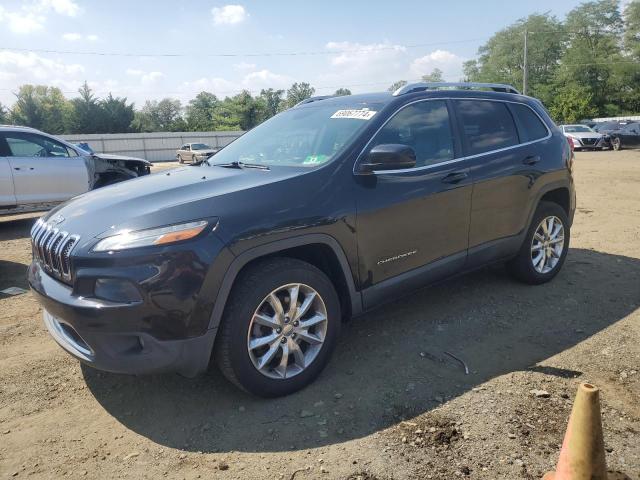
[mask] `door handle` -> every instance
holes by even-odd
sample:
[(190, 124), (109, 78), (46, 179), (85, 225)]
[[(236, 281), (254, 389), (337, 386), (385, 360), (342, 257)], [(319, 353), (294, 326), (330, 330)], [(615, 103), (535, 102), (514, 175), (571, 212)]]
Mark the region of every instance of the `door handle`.
[(18, 170), (18, 171), (22, 169), (19, 167), (14, 167), (14, 170)]
[(533, 165), (537, 163), (541, 160), (541, 157), (538, 155), (529, 155), (531, 156), (527, 156), (523, 161), (524, 164), (527, 165)]
[(442, 180), (442, 182), (452, 184), (458, 183), (468, 177), (468, 173), (466, 172), (454, 172), (445, 176)]

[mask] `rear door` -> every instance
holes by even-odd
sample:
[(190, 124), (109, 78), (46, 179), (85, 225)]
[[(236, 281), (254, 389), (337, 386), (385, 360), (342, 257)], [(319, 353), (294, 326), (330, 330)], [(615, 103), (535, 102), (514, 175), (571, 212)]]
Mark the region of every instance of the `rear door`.
[(27, 132), (3, 132), (3, 136), (9, 151), (8, 161), (12, 171), (15, 194), (17, 204), (54, 203), (64, 201), (89, 189), (89, 177), (84, 158), (77, 155), (77, 153), (63, 144), (43, 135)]
[[(550, 133), (532, 109), (524, 104), (513, 104), (501, 101), (482, 99), (454, 100), (466, 156), (470, 161), (470, 170), (474, 181), (469, 238), (470, 263), (476, 259), (481, 263), (513, 252), (503, 250), (493, 242), (497, 240), (513, 238), (525, 228), (533, 181), (541, 175), (540, 168), (541, 160), (536, 142)], [(508, 250), (513, 248), (513, 244), (505, 243), (501, 246)], [(516, 118), (522, 132), (521, 139), (516, 124)]]

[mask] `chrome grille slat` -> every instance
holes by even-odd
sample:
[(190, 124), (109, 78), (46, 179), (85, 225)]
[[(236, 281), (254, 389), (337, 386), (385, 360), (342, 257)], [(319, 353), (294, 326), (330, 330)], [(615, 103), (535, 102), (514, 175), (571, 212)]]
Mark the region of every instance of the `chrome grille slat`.
[(71, 264), (70, 255), (73, 249), (77, 244), (80, 236), (71, 234), (54, 227), (39, 219), (31, 229), (31, 237), (32, 249), (34, 260), (41, 264), (44, 269), (50, 274), (60, 280), (69, 282), (71, 279)]
[(57, 228), (53, 228), (50, 235), (48, 236), (44, 246), (44, 252), (45, 254), (44, 261), (49, 270), (53, 270), (51, 251), (53, 244), (59, 232)]
[(45, 230), (38, 240), (38, 248), (40, 256), (41, 261), (46, 264), (45, 251), (44, 249), (49, 237), (51, 234), (52, 228), (51, 226), (47, 226)]

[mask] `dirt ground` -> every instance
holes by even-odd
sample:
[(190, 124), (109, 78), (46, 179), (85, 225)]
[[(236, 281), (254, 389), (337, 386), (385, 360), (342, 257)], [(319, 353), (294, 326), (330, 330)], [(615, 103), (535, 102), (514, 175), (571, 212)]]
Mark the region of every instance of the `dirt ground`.
[[(0, 478), (62, 478), (369, 479), (538, 479), (555, 465), (577, 384), (586, 380), (600, 386), (608, 466), (640, 480), (640, 151), (577, 153), (576, 166), (578, 205), (568, 258), (561, 274), (550, 284), (534, 287), (513, 283), (500, 265), (429, 288), (346, 324), (334, 357), (319, 379), (302, 392), (276, 400), (253, 399), (227, 383), (216, 370), (192, 381), (175, 375), (136, 377), (101, 373), (82, 366), (61, 350), (45, 332), (39, 307), (30, 294), (0, 297)], [(25, 269), (30, 259), (29, 232), (34, 216), (0, 223), (0, 289), (12, 286), (26, 288)], [(448, 351), (466, 362), (471, 372), (466, 376), (461, 364), (444, 353)], [(534, 396), (532, 389), (546, 390), (548, 398)]]

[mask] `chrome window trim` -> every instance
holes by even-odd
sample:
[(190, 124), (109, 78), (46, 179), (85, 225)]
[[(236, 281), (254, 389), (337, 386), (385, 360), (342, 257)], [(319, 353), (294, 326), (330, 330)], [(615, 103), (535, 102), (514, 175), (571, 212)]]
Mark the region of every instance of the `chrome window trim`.
[[(401, 111), (405, 108), (417, 103), (430, 101), (447, 100), (455, 101), (458, 100), (475, 100), (497, 102), (523, 105), (530, 109), (538, 118), (542, 123), (547, 131), (547, 135), (542, 138), (514, 145), (477, 154), (447, 160), (434, 164), (411, 168), (404, 169), (384, 170), (374, 170), (370, 174), (379, 175), (412, 172), (416, 172), (463, 161), (487, 155), (493, 154), (548, 140), (552, 136), (552, 132), (542, 117), (527, 103), (510, 100), (494, 99), (474, 97), (466, 97), (462, 98), (456, 97), (437, 97), (431, 98), (419, 99), (408, 103), (401, 106), (389, 116), (385, 122), (376, 130), (367, 143), (358, 155), (353, 167), (353, 175), (363, 175), (363, 173), (357, 172), (356, 168), (365, 152), (378, 134), (386, 125), (392, 119)], [(514, 118), (514, 123), (517, 129), (517, 125)], [(449, 120), (451, 123), (451, 116)]]

